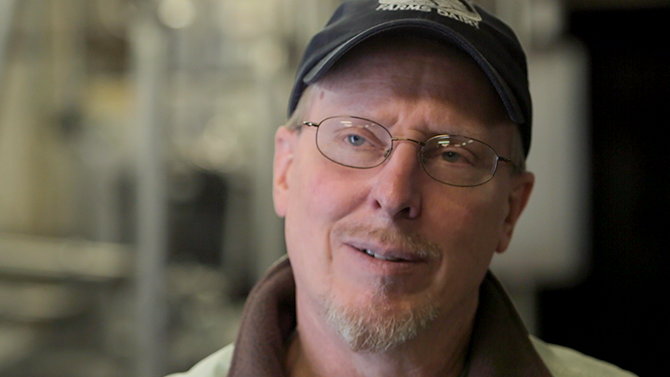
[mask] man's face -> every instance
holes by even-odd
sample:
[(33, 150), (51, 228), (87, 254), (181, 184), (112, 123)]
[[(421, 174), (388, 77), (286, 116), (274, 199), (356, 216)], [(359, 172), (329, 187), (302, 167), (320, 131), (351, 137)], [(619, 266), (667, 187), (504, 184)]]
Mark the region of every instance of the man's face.
[[(380, 166), (369, 169), (353, 169), (336, 164), (322, 156), (315, 145), (315, 128), (305, 128), (299, 131), (280, 128), (276, 138), (274, 196), (276, 212), (284, 218), (287, 248), (296, 280), (299, 321), (350, 321), (373, 327), (396, 326), (386, 332), (400, 332), (397, 323), (423, 317), (404, 337), (420, 337), (422, 329), (435, 323), (461, 323), (474, 315), (477, 305), (478, 289), (494, 253), (504, 251), (509, 243), (514, 225), (528, 198), (533, 180), (530, 174), (515, 174), (503, 163), (491, 181), (481, 186), (465, 188), (449, 186), (432, 179), (423, 171), (417, 156), (418, 146), (411, 142), (397, 142), (390, 158)], [(514, 128), (508, 121), (499, 99), (481, 70), (464, 55), (428, 41), (411, 39), (411, 43), (396, 43), (391, 51), (382, 44), (370, 45), (365, 53), (354, 53), (325, 79), (310, 89), (311, 100), (301, 121), (319, 122), (328, 116), (351, 115), (373, 120), (387, 127), (393, 136), (423, 141), (438, 134), (453, 134), (471, 137), (488, 143), (501, 155), (510, 155)], [(363, 345), (349, 339), (350, 346), (363, 349), (389, 348), (408, 339), (391, 340), (381, 345)]]

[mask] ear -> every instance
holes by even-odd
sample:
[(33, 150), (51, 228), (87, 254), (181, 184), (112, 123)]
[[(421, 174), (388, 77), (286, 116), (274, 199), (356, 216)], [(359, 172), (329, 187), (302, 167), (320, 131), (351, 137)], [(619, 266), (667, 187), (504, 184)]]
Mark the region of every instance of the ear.
[(496, 252), (501, 253), (507, 249), (511, 241), (515, 225), (520, 216), (527, 204), (531, 194), (535, 179), (533, 174), (529, 172), (524, 172), (519, 174), (514, 174), (511, 178), (512, 188), (508, 197), (508, 211), (503, 224), (501, 237)]
[(273, 168), (273, 198), (275, 211), (277, 215), (283, 218), (286, 214), (288, 200), (289, 180), (290, 169), (293, 161), (293, 155), (298, 133), (296, 130), (291, 130), (284, 126), (280, 126), (275, 135), (275, 150)]

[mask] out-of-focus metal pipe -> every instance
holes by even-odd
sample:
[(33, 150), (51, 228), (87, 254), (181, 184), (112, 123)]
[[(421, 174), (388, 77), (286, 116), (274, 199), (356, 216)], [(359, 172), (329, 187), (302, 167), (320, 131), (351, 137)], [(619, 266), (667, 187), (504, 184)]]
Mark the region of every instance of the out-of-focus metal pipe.
[(0, 0), (0, 88), (2, 88), (4, 83), (5, 72), (7, 57), (7, 49), (9, 44), (9, 40), (13, 24), (15, 10), (16, 10), (18, 2), (17, 0)]
[(166, 82), (167, 46), (166, 38), (148, 6), (132, 26), (131, 39), (136, 87), (138, 154), (137, 185), (138, 247), (136, 273), (137, 325), (137, 377), (157, 377), (165, 374), (166, 348), (165, 336), (167, 311), (165, 289), (165, 271), (167, 255), (167, 207), (165, 155), (165, 133), (162, 126), (162, 110), (165, 105), (163, 86)]

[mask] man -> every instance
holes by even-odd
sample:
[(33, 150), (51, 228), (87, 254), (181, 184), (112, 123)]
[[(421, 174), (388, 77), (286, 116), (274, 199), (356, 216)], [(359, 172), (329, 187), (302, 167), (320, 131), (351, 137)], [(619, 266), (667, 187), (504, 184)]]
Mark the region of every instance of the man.
[(547, 345), (529, 335), (504, 291), (487, 269), (494, 254), (508, 248), (515, 225), (531, 193), (534, 177), (523, 167), (530, 145), (531, 109), (525, 57), (512, 31), (481, 9), (463, 1), (357, 0), (343, 3), (325, 28), (310, 43), (300, 66), (289, 106), (290, 121), (276, 132), (273, 194), (276, 213), (285, 218), (285, 234), (288, 257), (275, 264), (249, 295), (237, 341), (201, 362), (183, 376), (631, 376), (628, 372), (564, 348)]

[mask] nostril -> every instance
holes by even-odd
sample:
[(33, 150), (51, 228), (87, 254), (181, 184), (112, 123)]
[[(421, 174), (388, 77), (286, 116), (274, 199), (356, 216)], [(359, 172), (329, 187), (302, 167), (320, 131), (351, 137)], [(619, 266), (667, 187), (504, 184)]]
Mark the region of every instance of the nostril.
[(379, 177), (376, 187), (372, 192), (375, 208), (385, 212), (389, 217), (399, 219), (412, 219), (417, 217), (420, 212), (421, 202), (420, 195), (410, 184), (406, 185), (386, 181), (386, 177)]

